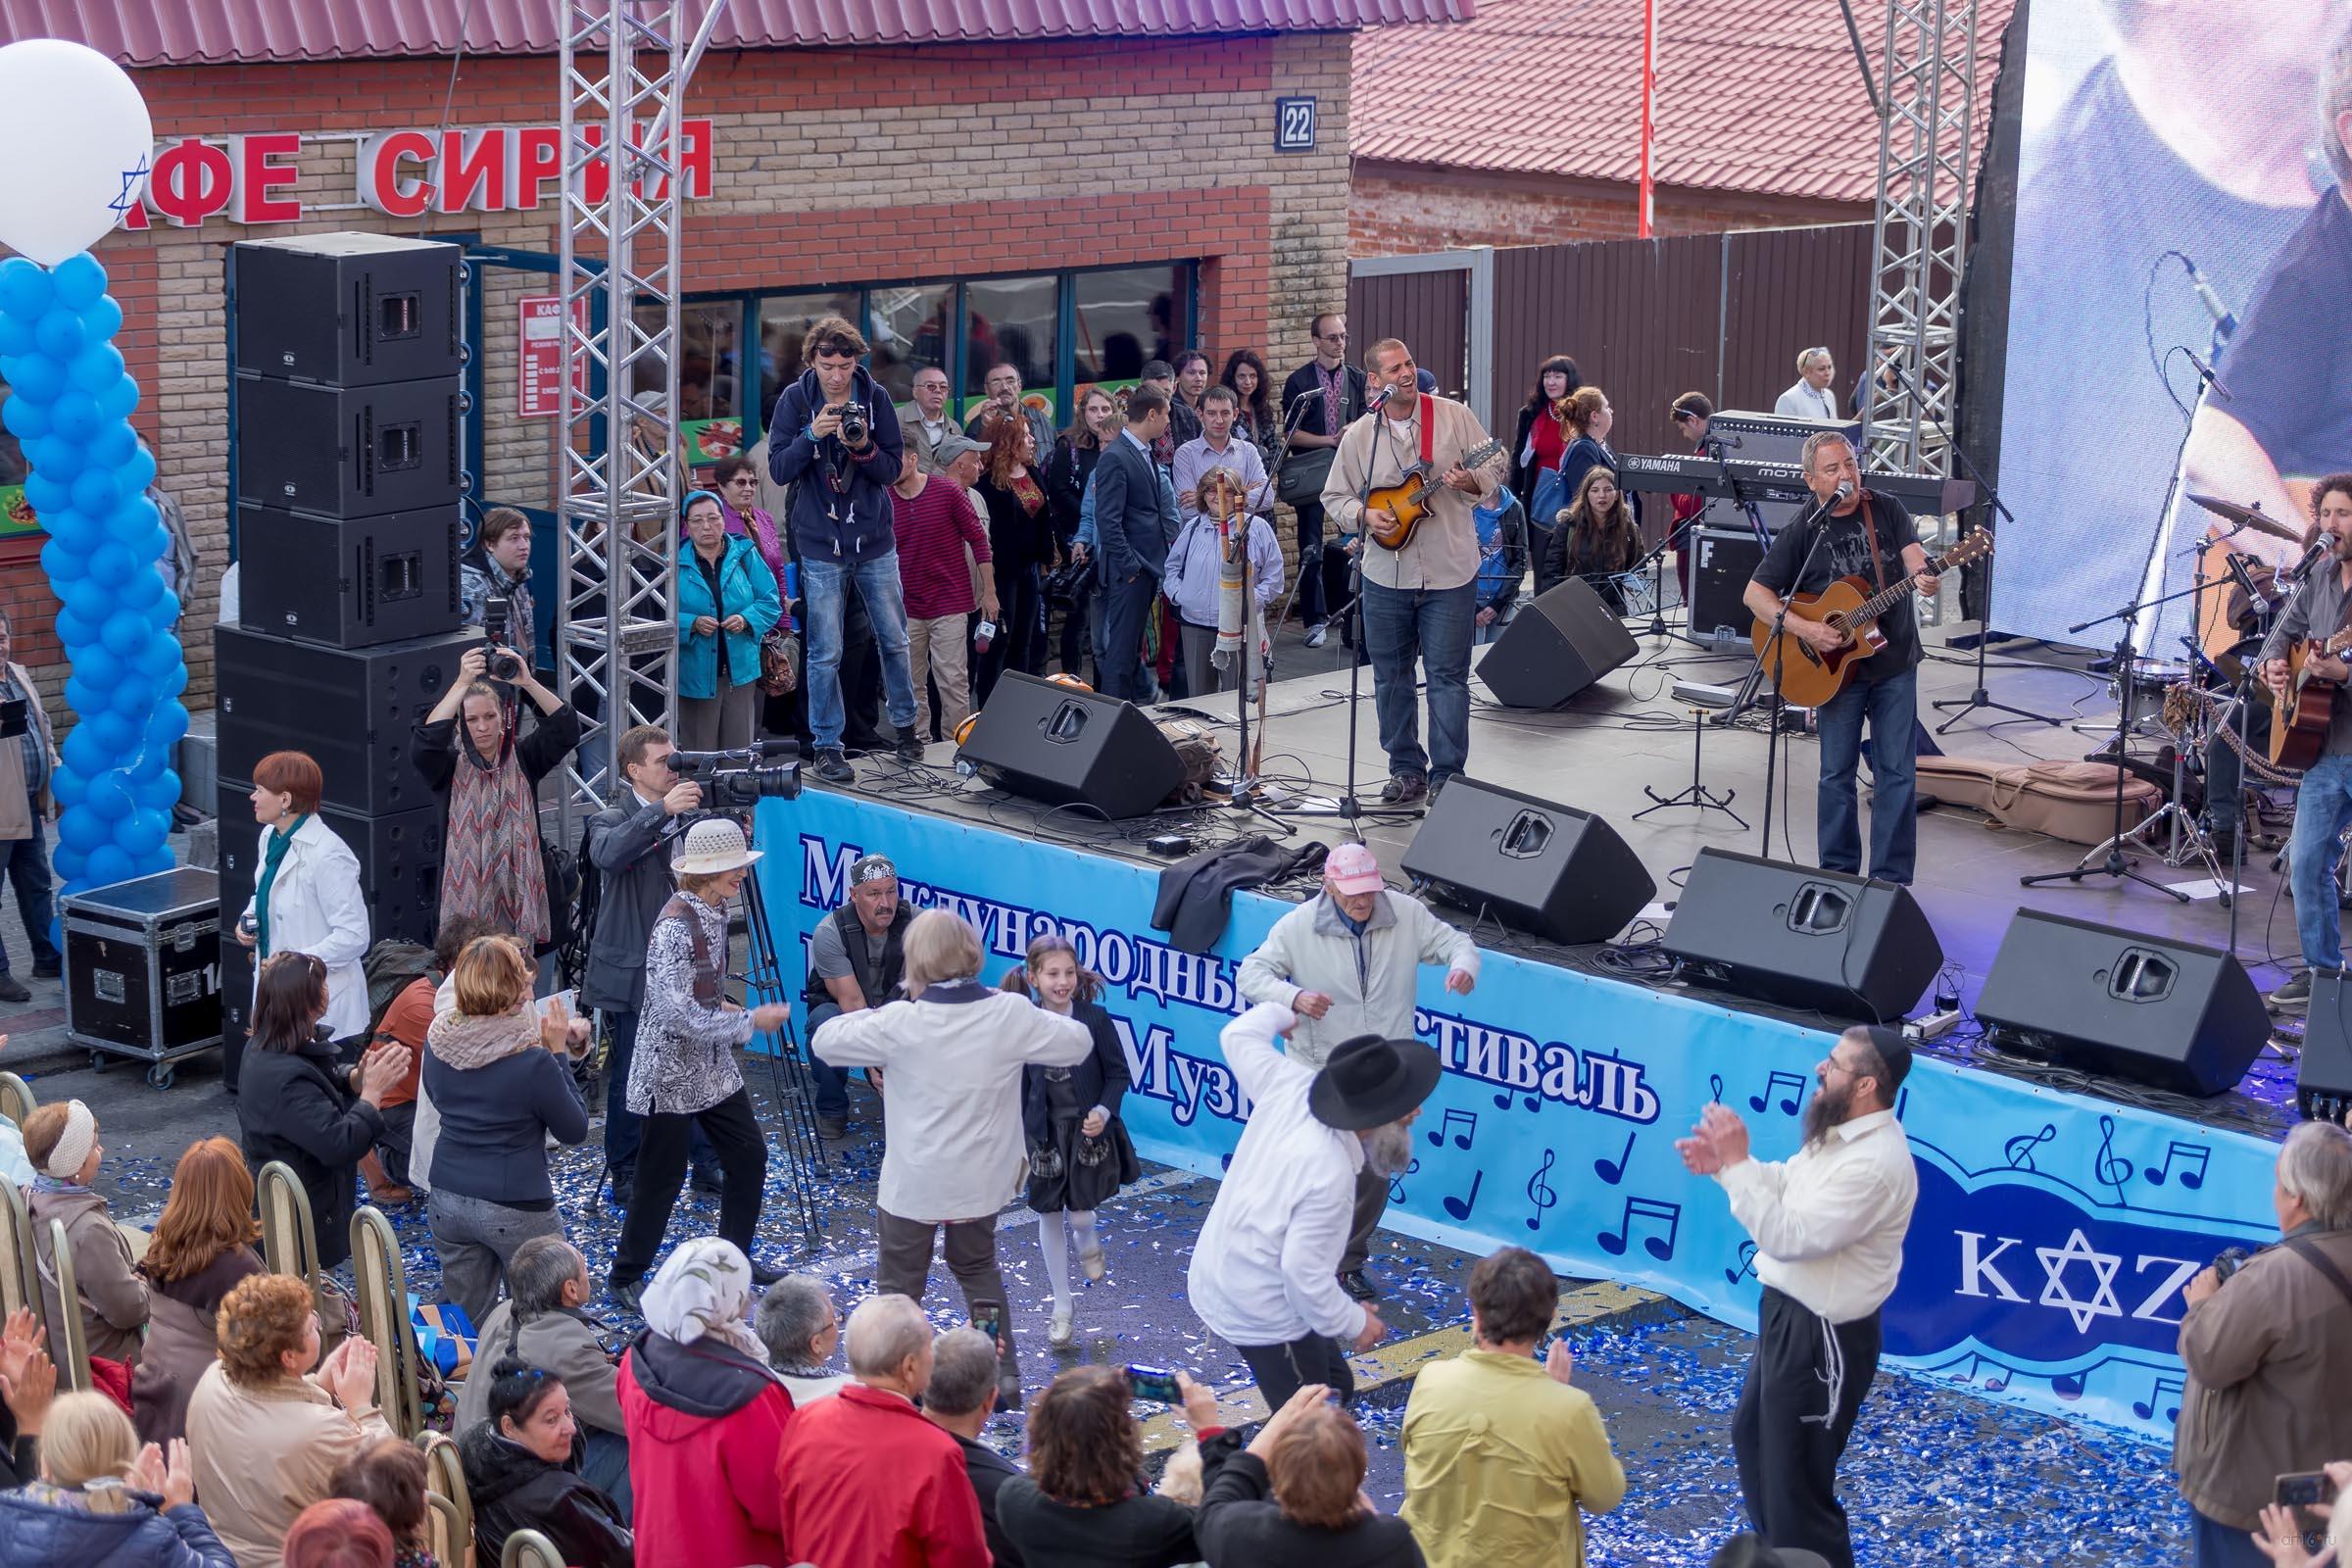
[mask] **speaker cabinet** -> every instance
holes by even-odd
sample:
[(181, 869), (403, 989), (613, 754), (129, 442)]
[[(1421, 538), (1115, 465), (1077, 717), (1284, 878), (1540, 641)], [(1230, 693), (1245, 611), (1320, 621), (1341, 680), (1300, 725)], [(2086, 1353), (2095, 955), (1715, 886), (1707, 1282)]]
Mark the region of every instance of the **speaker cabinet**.
[(2347, 1109), (2352, 1109), (2352, 990), (2347, 989), (2341, 972), (2315, 973), (2297, 1076), (2297, 1106), (2304, 1118), (2342, 1122)]
[(459, 566), (460, 509), (456, 506), (341, 520), (251, 506), (239, 508), (240, 625), (248, 630), (345, 649), (453, 632), (463, 623)]
[(1764, 554), (1751, 529), (1696, 528), (1690, 533), (1695, 553), (1691, 599), (1688, 609), (1688, 635), (1704, 642), (1718, 639), (1747, 645), (1754, 617), (1742, 601), (1744, 591)]
[[(367, 816), (328, 806), (318, 815), (357, 858), (371, 942), (394, 939), (429, 945), (434, 939), (442, 863), (444, 817), (440, 807), (432, 806), (384, 816)], [(260, 830), (250, 804), (251, 783), (225, 778), (219, 787), (219, 834), (220, 917), (224, 932), (231, 932), (255, 887)], [(249, 1001), (252, 982), (247, 979), (238, 997)], [(223, 940), (238, 947), (231, 933)]]
[(1506, 707), (1542, 709), (1559, 706), (1637, 654), (1635, 638), (1585, 580), (1572, 576), (1524, 606), (1480, 662), (1477, 672), (1496, 701)]
[(1656, 891), (1653, 880), (1622, 838), (1600, 816), (1458, 775), (1447, 782), (1418, 829), (1400, 863), (1408, 876), (1427, 881), (1442, 901), (1472, 911), (1490, 907), (1509, 927), (1567, 945), (1610, 941), (1640, 912)]
[(1086, 805), (1114, 820), (1146, 814), (1163, 803), (1184, 781), (1184, 769), (1172, 745), (1141, 710), (1128, 702), (1007, 669), (1001, 677), (958, 752), (959, 760), (972, 762), (989, 781), (1012, 793), (1055, 805)]
[[(2235, 1087), (2270, 1037), (2270, 1018), (2253, 982), (2235, 956), (2222, 950), (2039, 911), (2018, 910), (2006, 931), (1975, 1008), (1990, 1039), (2012, 1051), (2050, 1057), (2071, 1066), (2190, 1095), (2215, 1096)], [(2322, 1004), (2315, 993), (2311, 1014), (2316, 1034)]]
[(237, 500), (243, 503), (340, 518), (457, 506), (462, 488), (459, 463), (461, 393), (456, 376), (347, 388), (240, 373), (235, 384)]
[(1692, 864), (1663, 941), (1663, 948), (1706, 983), (1749, 998), (1863, 1021), (1896, 1022), (1912, 1008), (1940, 969), (1943, 951), (1908, 888), (1710, 848), (1701, 850)]
[(464, 361), (461, 277), (462, 252), (457, 244), (349, 231), (239, 242), (230, 247), (238, 372), (351, 387), (460, 374)]
[(427, 715), (457, 678), (462, 654), (479, 642), (479, 634), (462, 632), (356, 649), (332, 649), (293, 643), (236, 626), (216, 629), (217, 774), (221, 779), (250, 779), (259, 758), (278, 750), (309, 753), (323, 770), (325, 805), (375, 817), (437, 804), (410, 758), (411, 726)]

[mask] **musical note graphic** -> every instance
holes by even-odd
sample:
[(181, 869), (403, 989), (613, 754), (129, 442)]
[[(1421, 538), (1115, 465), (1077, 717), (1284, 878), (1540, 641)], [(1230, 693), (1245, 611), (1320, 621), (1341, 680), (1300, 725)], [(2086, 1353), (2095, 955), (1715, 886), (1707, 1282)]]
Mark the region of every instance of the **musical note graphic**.
[[(2174, 1141), (2169, 1143), (2165, 1157), (2160, 1167), (2147, 1169), (2143, 1174), (2149, 1185), (2164, 1186), (2168, 1176), (2176, 1176), (2180, 1187), (2193, 1191), (2201, 1189), (2206, 1179), (2210, 1158), (2210, 1148)], [(2177, 1157), (2184, 1167), (2177, 1173), (2172, 1170)]]
[(1907, 1086), (1899, 1091), (1895, 1107), (1895, 1114), (1898, 1121), (1902, 1119), (1907, 1110), (1908, 1088)]
[(2037, 1169), (2034, 1160), (2034, 1150), (2043, 1144), (2055, 1140), (2057, 1134), (2053, 1123), (2044, 1123), (2037, 1133), (2019, 1135), (2008, 1140), (2003, 1147), (2009, 1169), (2033, 1172)]
[(1557, 1203), (1558, 1198), (1554, 1189), (1544, 1179), (1553, 1167), (1556, 1156), (1554, 1150), (1546, 1148), (1543, 1160), (1527, 1187), (1527, 1194), (1535, 1210), (1525, 1222), (1530, 1231), (1541, 1230), (1543, 1211)]
[(2081, 1373), (2055, 1376), (2051, 1380), (2051, 1388), (2056, 1396), (2063, 1400), (2072, 1401), (2080, 1399), (2084, 1390), (2084, 1379)]
[(2099, 1120), (2102, 1136), (2094, 1166), (2094, 1178), (2101, 1184), (2114, 1187), (2119, 1203), (2124, 1200), (2124, 1185), (2136, 1167), (2128, 1159), (2113, 1152), (2115, 1122), (2111, 1115), (2100, 1115)]
[(1738, 1250), (1739, 1266), (1735, 1271), (1728, 1268), (1725, 1272), (1727, 1283), (1737, 1285), (1743, 1278), (1755, 1277), (1754, 1259), (1758, 1250), (1756, 1245), (1751, 1239), (1740, 1243)]
[[(1444, 1111), (1441, 1126), (1427, 1134), (1429, 1145), (1434, 1148), (1441, 1147), (1448, 1134), (1452, 1134), (1456, 1149), (1466, 1151), (1471, 1148), (1478, 1127), (1478, 1113), (1449, 1108)], [(1457, 1126), (1463, 1129), (1456, 1133)]]
[(1780, 1098), (1779, 1108), (1785, 1114), (1795, 1115), (1805, 1083), (1803, 1076), (1793, 1071), (1776, 1070), (1770, 1073), (1762, 1092), (1749, 1098), (1751, 1111), (1762, 1112), (1773, 1102), (1775, 1089), (1785, 1086), (1791, 1092)]
[(2177, 1420), (2179, 1413), (2179, 1396), (2185, 1387), (2180, 1378), (2167, 1375), (2159, 1375), (2147, 1400), (2134, 1400), (2132, 1407), (2134, 1414), (2142, 1419), (2150, 1419), (2168, 1392), (2176, 1396), (2165, 1410), (2166, 1420)]
[(1614, 1161), (1604, 1157), (1594, 1160), (1594, 1169), (1604, 1183), (1613, 1186), (1621, 1184), (1636, 1139), (1636, 1134), (1629, 1132), (1624, 1150)]
[[(1510, 1108), (1513, 1097), (1512, 1092), (1507, 1089), (1493, 1096), (1496, 1110), (1506, 1110)], [(1533, 1093), (1524, 1095), (1525, 1109), (1533, 1112), (1541, 1107), (1541, 1098)]]
[(1443, 1200), (1445, 1209), (1455, 1221), (1467, 1221), (1476, 1203), (1483, 1181), (1484, 1171), (1475, 1172), (1472, 1188), (1465, 1198), (1457, 1199), (1448, 1195)]
[(1710, 1093), (1709, 1098), (1709, 1103), (1721, 1103), (1725, 1086), (1721, 1075), (1710, 1073), (1709, 1078)]
[(1403, 1176), (1417, 1174), (1419, 1166), (1418, 1158), (1414, 1157), (1403, 1172), (1393, 1175), (1390, 1180), (1390, 1202), (1395, 1203), (1402, 1203), (1405, 1200), (1405, 1193), (1402, 1183)]
[(1596, 1239), (1600, 1247), (1614, 1256), (1625, 1253), (1635, 1234), (1637, 1219), (1663, 1223), (1663, 1234), (1656, 1234), (1654, 1225), (1642, 1227), (1654, 1233), (1641, 1237), (1642, 1245), (1652, 1257), (1662, 1261), (1671, 1259), (1679, 1230), (1681, 1203), (1629, 1196), (1626, 1201), (1618, 1231), (1601, 1233)]
[(1981, 1386), (1990, 1392), (2002, 1392), (2008, 1387), (2013, 1374), (2010, 1368), (1996, 1364), (1997, 1376), (1984, 1376), (1980, 1380), (1978, 1375), (1985, 1359), (1981, 1355), (1972, 1355), (1970, 1369), (1965, 1381), (1981, 1382)]

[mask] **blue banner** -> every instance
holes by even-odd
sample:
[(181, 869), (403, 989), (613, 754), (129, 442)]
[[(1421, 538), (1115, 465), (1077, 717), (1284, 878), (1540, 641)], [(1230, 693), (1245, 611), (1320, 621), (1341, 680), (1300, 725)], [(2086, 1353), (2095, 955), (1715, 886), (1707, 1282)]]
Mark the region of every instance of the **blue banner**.
[[(1814, 1029), (1492, 951), (1472, 996), (1446, 995), (1441, 972), (1424, 970), (1415, 1028), (1443, 1054), (1446, 1072), (1414, 1130), (1416, 1161), (1393, 1183), (1390, 1226), (1479, 1254), (1508, 1243), (1538, 1250), (1563, 1274), (1643, 1285), (1724, 1321), (1751, 1328), (1757, 1316), (1753, 1250), (1715, 1182), (1690, 1177), (1671, 1145), (1717, 1100), (1747, 1119), (1758, 1158), (1784, 1158), (1796, 1149), (1803, 1102), (1833, 1039)], [(1919, 1166), (1920, 1190), (1900, 1283), (1885, 1313), (1888, 1356), (2021, 1403), (2166, 1435), (2179, 1408), (2180, 1287), (2223, 1248), (2274, 1240), (2272, 1144), (1919, 1057), (1897, 1105)], [(1244, 1005), (1234, 987), (1238, 965), (1290, 905), (1255, 893), (1236, 894), (1225, 935), (1208, 956), (1179, 953), (1149, 925), (1157, 869), (861, 799), (815, 792), (760, 805), (760, 886), (786, 953), (846, 897), (849, 864), (864, 852), (890, 855), (913, 906), (953, 908), (981, 931), (996, 977), (1045, 929), (1061, 930), (1102, 980), (1135, 1080), (1122, 1113), (1138, 1149), (1153, 1159), (1214, 1175), (1229, 1157), (1247, 1111), (1217, 1045), (1221, 1026)]]

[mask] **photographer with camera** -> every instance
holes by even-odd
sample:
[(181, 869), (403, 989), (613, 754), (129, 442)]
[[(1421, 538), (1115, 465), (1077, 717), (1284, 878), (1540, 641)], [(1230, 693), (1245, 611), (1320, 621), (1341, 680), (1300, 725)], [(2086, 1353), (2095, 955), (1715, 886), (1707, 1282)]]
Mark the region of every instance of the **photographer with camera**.
[[(474, 540), (461, 558), (461, 594), (464, 624), (483, 626), (493, 640), (505, 642), (521, 651), (526, 662), (535, 661), (537, 627), (529, 575), (532, 539), (528, 518), (515, 509), (500, 507), (487, 511), (476, 529)], [(504, 602), (503, 620), (492, 624), (503, 612), (492, 609), (494, 601)]]
[(890, 489), (900, 476), (904, 449), (897, 410), (859, 362), (869, 349), (858, 329), (840, 318), (825, 318), (812, 325), (804, 342), (805, 373), (778, 397), (770, 422), (770, 473), (777, 482), (794, 486), (789, 524), (801, 577), (807, 639), (806, 681), (818, 776), (844, 784), (856, 778), (842, 748), (845, 714), (840, 677), (846, 597), (853, 581), (871, 623), (882, 664), (889, 718), (897, 731), (896, 755), (906, 763), (921, 760)]
[(2173, 1459), (2180, 1493), (2192, 1510), (2193, 1562), (2200, 1568), (2267, 1562), (2251, 1541), (2281, 1475), (2314, 1471), (2352, 1452), (2352, 1402), (2341, 1396), (2340, 1368), (2352, 1363), (2352, 1133), (2328, 1122), (2303, 1122), (2290, 1131), (2278, 1156), (2273, 1199), (2281, 1240), (2247, 1256), (2232, 1250), (2187, 1282), (2178, 1346), (2187, 1373), (2176, 1427)]
[[(433, 792), (447, 802), (438, 918), (474, 915), (524, 938), (538, 954), (555, 940), (536, 798), (538, 785), (579, 742), (579, 721), (573, 710), (538, 680), (516, 649), (501, 645), (469, 649), (460, 662), (459, 678), (412, 734), (412, 759)], [(501, 695), (487, 677), (510, 682), (529, 699), (541, 716), (527, 735), (521, 733), (520, 704)]]

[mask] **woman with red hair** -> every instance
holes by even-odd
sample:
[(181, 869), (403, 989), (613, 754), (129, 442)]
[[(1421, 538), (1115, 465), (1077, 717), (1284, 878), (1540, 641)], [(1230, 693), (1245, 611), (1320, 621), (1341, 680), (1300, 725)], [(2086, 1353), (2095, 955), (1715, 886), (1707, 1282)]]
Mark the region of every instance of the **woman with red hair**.
[[(253, 952), (257, 979), (262, 962), (280, 952), (306, 953), (325, 965), (328, 1004), (323, 1020), (333, 1041), (349, 1040), (365, 1032), (369, 1020), (366, 975), (361, 963), (370, 944), (369, 920), (362, 892), (358, 858), (319, 815), (324, 783), (319, 765), (305, 753), (286, 751), (267, 755), (256, 763), (250, 801), (262, 834), (253, 858), (255, 885), (236, 929), (236, 940)], [(234, 1093), (244, 1042), (224, 1040), (223, 1078)]]

